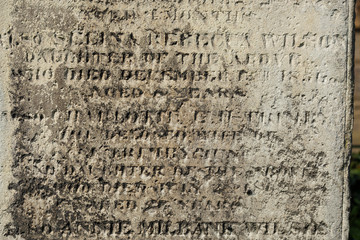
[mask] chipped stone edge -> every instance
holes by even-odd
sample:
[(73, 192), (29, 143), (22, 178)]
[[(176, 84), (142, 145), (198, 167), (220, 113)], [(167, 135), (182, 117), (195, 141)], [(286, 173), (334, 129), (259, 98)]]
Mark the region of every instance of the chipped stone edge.
[(351, 196), (350, 194), (349, 177), (350, 165), (352, 149), (352, 134), (354, 118), (353, 110), (354, 90), (354, 62), (355, 40), (355, 30), (354, 26), (355, 20), (355, 8), (356, 0), (348, 0), (348, 16), (347, 21), (348, 25), (347, 48), (346, 55), (347, 53), (346, 80), (346, 86), (345, 113), (344, 120), (345, 118), (344, 128), (345, 134), (344, 145), (343, 170), (343, 184), (342, 215), (342, 240), (349, 240), (350, 221), (349, 223), (350, 205), (350, 200)]
[[(11, 105), (9, 93), (9, 59), (8, 57), (9, 51), (10, 50), (0, 44), (0, 57), (1, 61), (0, 66), (0, 114), (3, 112), (7, 114), (6, 116), (1, 115), (0, 120), (0, 194), (0, 240), (19, 240), (24, 239), (19, 236), (13, 237), (10, 236), (4, 237), (6, 225), (12, 222), (12, 217), (9, 211), (15, 192), (8, 189), (9, 184), (15, 180), (12, 171), (12, 165), (13, 161), (12, 156), (12, 151), (15, 139), (13, 134), (15, 129), (14, 124), (15, 122), (10, 120), (9, 116), (11, 109)], [(0, 0), (0, 28), (2, 32), (11, 28), (13, 21), (12, 16), (14, 0)]]

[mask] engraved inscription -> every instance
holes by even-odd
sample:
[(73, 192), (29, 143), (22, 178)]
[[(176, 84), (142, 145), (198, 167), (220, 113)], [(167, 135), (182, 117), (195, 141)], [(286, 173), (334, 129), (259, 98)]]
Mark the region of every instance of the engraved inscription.
[(304, 239), (342, 239), (344, 166), (346, 118), (348, 73), (347, 57), (349, 38), (348, 25), (350, 1), (248, 0), (66, 0), (13, 0), (12, 25), (0, 31), (0, 47), (9, 59), (8, 74), (11, 109), (0, 111), (0, 123), (15, 125), (12, 170), (14, 179), (7, 188), (15, 194), (10, 211), (12, 218), (0, 236), (28, 239)]

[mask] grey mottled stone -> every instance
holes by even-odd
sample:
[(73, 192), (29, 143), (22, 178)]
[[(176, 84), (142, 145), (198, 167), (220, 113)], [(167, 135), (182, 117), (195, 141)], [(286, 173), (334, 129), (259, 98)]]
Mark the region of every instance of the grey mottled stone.
[(0, 124), (2, 136), (0, 143), (0, 239), (261, 239), (301, 239), (346, 240), (348, 233), (348, 170), (352, 122), (352, 47), (354, 0), (334, 1), (260, 0), (0, 0), (0, 53), (1, 59)]

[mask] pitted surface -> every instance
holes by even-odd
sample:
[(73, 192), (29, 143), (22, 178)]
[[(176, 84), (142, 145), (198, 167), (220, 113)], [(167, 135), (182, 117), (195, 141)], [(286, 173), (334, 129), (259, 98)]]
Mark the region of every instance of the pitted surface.
[(0, 32), (2, 64), (1, 127), (5, 137), (1, 145), (0, 188), (5, 197), (0, 220), (1, 239), (304, 239), (346, 239), (347, 225), (347, 170), (351, 123), (352, 1), (247, 0), (243, 1), (227, 0), (55, 0), (5, 0)]

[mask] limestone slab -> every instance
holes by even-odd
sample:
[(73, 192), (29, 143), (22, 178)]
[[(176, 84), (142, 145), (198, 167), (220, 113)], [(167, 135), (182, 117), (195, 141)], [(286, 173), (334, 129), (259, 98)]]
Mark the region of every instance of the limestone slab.
[(347, 239), (349, 202), (348, 171), (352, 122), (352, 61), (354, 1), (269, 0), (0, 0), (0, 54), (1, 58), (0, 125), (2, 136), (0, 143), (0, 239), (136, 239), (284, 239), (332, 240)]

